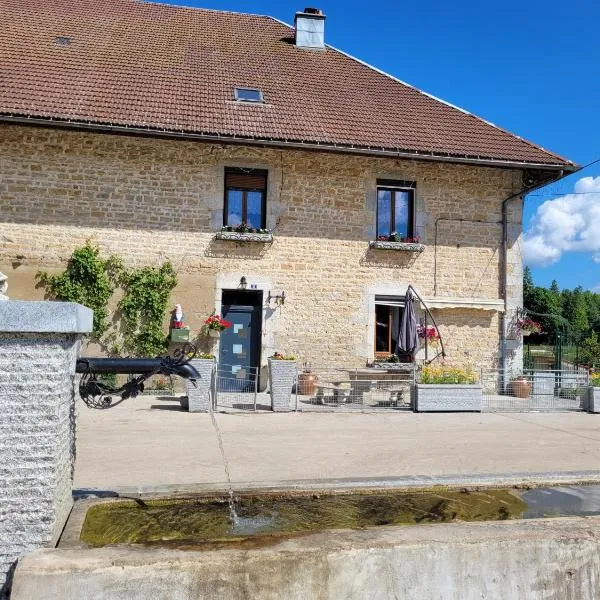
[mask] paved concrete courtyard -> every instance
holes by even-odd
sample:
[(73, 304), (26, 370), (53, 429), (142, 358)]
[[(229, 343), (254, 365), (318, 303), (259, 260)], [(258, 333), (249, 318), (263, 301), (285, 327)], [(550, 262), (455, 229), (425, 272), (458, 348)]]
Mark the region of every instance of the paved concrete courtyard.
[[(600, 416), (581, 413), (472, 413), (418, 414), (400, 411), (371, 413), (258, 413), (216, 414), (233, 482), (238, 488), (248, 484), (272, 484), (300, 480), (466, 476), (477, 474), (503, 475), (530, 473), (569, 473), (597, 471), (588, 475), (600, 479)], [(115, 490), (151, 488), (162, 486), (224, 485), (225, 477), (216, 435), (209, 415), (183, 412), (177, 400), (143, 396), (107, 410), (91, 410), (78, 400), (78, 430), (75, 487)]]

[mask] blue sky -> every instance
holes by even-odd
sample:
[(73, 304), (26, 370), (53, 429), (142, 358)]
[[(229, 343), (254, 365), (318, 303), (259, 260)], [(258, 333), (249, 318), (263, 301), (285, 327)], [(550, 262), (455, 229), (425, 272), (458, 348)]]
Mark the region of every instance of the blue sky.
[[(590, 0), (573, 0), (566, 4), (557, 0), (504, 0), (497, 2), (470, 0), (419, 2), (312, 0), (312, 4), (280, 0), (250, 2), (239, 0), (176, 0), (173, 4), (271, 15), (292, 24), (295, 12), (307, 6), (322, 8), (327, 14), (325, 41), (430, 93), (465, 109), (582, 165), (600, 158), (600, 3)], [(525, 216), (528, 260), (532, 267), (536, 283), (545, 285), (556, 279), (561, 287), (581, 287), (600, 290), (600, 167), (599, 163), (527, 198)]]

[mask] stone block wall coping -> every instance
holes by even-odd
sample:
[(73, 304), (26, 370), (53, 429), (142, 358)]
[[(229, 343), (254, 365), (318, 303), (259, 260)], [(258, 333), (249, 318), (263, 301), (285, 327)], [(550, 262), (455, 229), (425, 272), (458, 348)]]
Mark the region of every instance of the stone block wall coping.
[(216, 239), (220, 240), (242, 242), (265, 243), (271, 243), (273, 240), (273, 233), (245, 233), (230, 231), (221, 231), (216, 234)]
[(422, 253), (425, 249), (425, 245), (420, 243), (395, 242), (391, 241), (386, 241), (374, 240), (369, 243), (369, 247), (373, 249), (402, 251), (407, 252)]
[(92, 332), (93, 327), (93, 310), (76, 303), (45, 301), (30, 301), (8, 300), (0, 303), (0, 333), (76, 333), (80, 334)]

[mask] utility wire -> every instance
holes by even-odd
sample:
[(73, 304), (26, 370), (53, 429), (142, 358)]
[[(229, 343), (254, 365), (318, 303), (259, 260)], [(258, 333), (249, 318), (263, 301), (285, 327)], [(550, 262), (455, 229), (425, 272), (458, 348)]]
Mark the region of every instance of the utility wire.
[(580, 192), (571, 192), (565, 191), (563, 192), (549, 192), (541, 194), (532, 194), (528, 195), (531, 197), (554, 196), (579, 195), (595, 195), (600, 194), (600, 191)]

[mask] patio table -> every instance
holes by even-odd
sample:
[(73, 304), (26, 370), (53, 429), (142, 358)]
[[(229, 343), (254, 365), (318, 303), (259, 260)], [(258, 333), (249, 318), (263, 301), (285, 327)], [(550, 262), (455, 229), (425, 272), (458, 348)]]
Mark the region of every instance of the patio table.
[(343, 388), (344, 384), (351, 384), (351, 381), (338, 381), (340, 382), (322, 383), (316, 385), (317, 391), (316, 397), (320, 404), (326, 404), (325, 398), (327, 397), (326, 391), (331, 392), (331, 396), (333, 397), (333, 402), (337, 405), (346, 403), (350, 397), (352, 390), (350, 386)]

